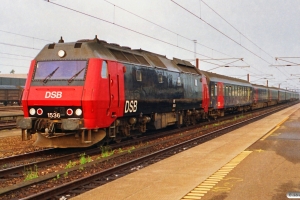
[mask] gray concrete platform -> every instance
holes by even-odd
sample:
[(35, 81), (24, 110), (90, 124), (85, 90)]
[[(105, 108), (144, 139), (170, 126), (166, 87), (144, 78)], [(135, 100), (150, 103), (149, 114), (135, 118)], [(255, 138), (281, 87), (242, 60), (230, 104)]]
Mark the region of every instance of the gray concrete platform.
[[(147, 167), (78, 196), (71, 199), (124, 200), (169, 200), (192, 199), (270, 199), (276, 199), (278, 195), (283, 196), (286, 192), (299, 189), (300, 183), (299, 163), (300, 159), (296, 156), (299, 151), (300, 146), (294, 138), (298, 138), (297, 132), (300, 114), (300, 103), (263, 119), (202, 144), (178, 154)], [(291, 127), (294, 127), (294, 131), (289, 131), (289, 134), (283, 134), (282, 130), (287, 130)], [(276, 141), (276, 136), (278, 139), (282, 136), (281, 142)], [(290, 150), (282, 149), (288, 146)], [(265, 134), (269, 137), (264, 138)]]

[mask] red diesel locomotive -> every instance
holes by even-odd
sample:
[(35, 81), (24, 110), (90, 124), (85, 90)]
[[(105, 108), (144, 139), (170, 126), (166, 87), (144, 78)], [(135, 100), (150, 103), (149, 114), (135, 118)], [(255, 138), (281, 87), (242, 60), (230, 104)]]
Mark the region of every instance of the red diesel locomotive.
[(71, 43), (64, 43), (62, 39), (57, 43), (46, 45), (31, 63), (22, 99), (24, 118), (17, 121), (17, 126), (22, 129), (22, 140), (30, 139), (32, 134), (39, 134), (34, 145), (46, 147), (86, 147), (101, 142), (113, 140), (119, 141), (123, 138), (145, 133), (147, 129), (159, 129), (174, 125), (180, 126), (194, 124), (203, 119), (222, 117), (226, 112), (248, 110), (256, 107), (258, 103), (253, 101), (253, 86), (246, 81), (199, 70), (189, 62), (174, 58), (170, 60), (164, 56), (139, 49), (133, 50), (128, 47), (122, 47), (116, 44), (110, 44), (96, 38), (92, 40), (81, 40)]
[(61, 39), (59, 43), (46, 45), (31, 63), (27, 81), (25, 86), (22, 100), (24, 113), (24, 118), (18, 121), (17, 125), (22, 129), (22, 136), (23, 140), (30, 138), (31, 134), (39, 134), (35, 145), (47, 147), (86, 147), (108, 139), (119, 140), (125, 137), (143, 133), (148, 129), (159, 129), (167, 126), (194, 123), (199, 119), (207, 118), (209, 98), (205, 76), (201, 75), (200, 71), (188, 62), (178, 59), (170, 60), (163, 56), (141, 50), (134, 50), (114, 44), (109, 44), (96, 38), (92, 40), (83, 40), (72, 43), (64, 43)]

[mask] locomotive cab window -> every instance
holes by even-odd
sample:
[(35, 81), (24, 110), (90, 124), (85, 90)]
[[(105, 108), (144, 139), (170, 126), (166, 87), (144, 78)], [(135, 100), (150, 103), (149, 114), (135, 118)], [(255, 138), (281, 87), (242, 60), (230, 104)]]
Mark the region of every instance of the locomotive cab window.
[(140, 70), (136, 70), (136, 80), (138, 81), (142, 81), (142, 74)]
[(103, 78), (107, 78), (107, 63), (108, 62), (104, 61), (102, 63), (101, 73), (101, 77)]
[(78, 61), (74, 60), (75, 61), (42, 61), (38, 62), (36, 67), (35, 70), (34, 79), (32, 80), (43, 80), (44, 83), (47, 83), (48, 81), (57, 80), (84, 80), (85, 78), (85, 74), (87, 66), (87, 62), (86, 60), (82, 60)]

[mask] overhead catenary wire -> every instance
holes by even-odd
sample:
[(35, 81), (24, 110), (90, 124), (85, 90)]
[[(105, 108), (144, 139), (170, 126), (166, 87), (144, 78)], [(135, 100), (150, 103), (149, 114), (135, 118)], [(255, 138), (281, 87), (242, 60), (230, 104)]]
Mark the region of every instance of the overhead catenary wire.
[(0, 54), (2, 54), (11, 55), (24, 57), (33, 58), (33, 56), (22, 55), (16, 54), (6, 53), (0, 52)]
[[(167, 31), (174, 34), (192, 42), (194, 42), (194, 40), (185, 36), (184, 36), (181, 34), (175, 32), (165, 27), (158, 24), (143, 17), (130, 11), (119, 6), (108, 1), (109, 0), (103, 0), (106, 2), (128, 13), (132, 14), (132, 15), (141, 19), (150, 23)], [(196, 42), (198, 46), (199, 45), (209, 49), (217, 52), (224, 55), (228, 56), (230, 56), (222, 52), (207, 46), (198, 42)]]
[(170, 1), (172, 2), (184, 10), (192, 15), (205, 23), (213, 29), (215, 30), (230, 40), (239, 45), (246, 50), (255, 56), (259, 58), (265, 62), (269, 64), (271, 63), (269, 62), (249, 49), (238, 42), (226, 34), (209, 23), (192, 12), (178, 3), (173, 0)]
[(272, 58), (273, 58), (275, 57), (271, 55), (265, 51), (250, 39), (240, 31), (236, 28), (223, 17), (210, 6), (203, 0), (200, 1), (202, 2), (210, 9), (222, 19), (228, 24), (241, 35), (254, 45), (266, 54)]
[(0, 44), (5, 45), (12, 46), (16, 47), (29, 49), (36, 50), (41, 50), (33, 47), (30, 47), (18, 45), (7, 43), (0, 42)]
[[(129, 13), (134, 16), (150, 23), (158, 27), (171, 33), (172, 33), (178, 37), (179, 36), (183, 38), (192, 42), (195, 42), (195, 40), (182, 35), (182, 34), (177, 33), (165, 27), (158, 24), (143, 17), (139, 15), (121, 7), (108, 1), (109, 0), (103, 0), (106, 2), (114, 6), (114, 13), (115, 11), (115, 7), (116, 7), (128, 13)], [(196, 41), (196, 44), (202, 46), (211, 50), (227, 56), (230, 57), (230, 55), (229, 55), (217, 50), (202, 44)], [(211, 63), (209, 64), (217, 65), (219, 64)], [(248, 64), (243, 60), (248, 66), (250, 64)], [(177, 47), (178, 45), (178, 40), (177, 42)], [(114, 22), (115, 24), (115, 20), (114, 18)], [(204, 59), (199, 59), (202, 60)], [(207, 55), (206, 57), (208, 57)], [(224, 61), (223, 63), (225, 63)]]
[[(272, 64), (254, 52), (252, 51), (248, 48), (244, 46), (243, 45), (232, 38), (215, 27), (206, 21), (189, 10), (183, 6), (173, 0), (170, 1), (172, 2), (181, 8), (195, 17), (202, 21), (215, 30), (224, 36), (243, 48), (249, 52), (262, 60), (268, 64), (270, 65)], [(281, 73), (282, 73), (287, 77), (288, 77), (285, 73), (278, 69)], [(252, 66), (252, 67), (261, 72), (262, 72), (262, 71)], [(261, 47), (260, 50), (262, 50)], [(272, 58), (274, 57), (272, 56), (271, 56)]]
[[(194, 51), (188, 49), (169, 42), (163, 40), (146, 34), (132, 29), (121, 25), (116, 23), (114, 19), (113, 22), (103, 19), (99, 17), (93, 16), (95, 15), (88, 14), (78, 10), (71, 8), (67, 6), (62, 5), (54, 2), (49, 1), (47, 2), (57, 6), (61, 7), (65, 9), (67, 9), (92, 18), (114, 25), (127, 30), (144, 36), (158, 41), (180, 49), (184, 50), (188, 52), (194, 53)], [(212, 58), (212, 57), (198, 53), (195, 54), (208, 58)], [(115, 6), (113, 3), (112, 5), (115, 7)]]
[[(169, 45), (175, 47), (179, 48), (186, 51), (194, 53), (194, 51), (188, 49), (183, 47), (178, 46), (169, 42), (154, 37), (146, 34), (129, 28), (121, 25), (114, 22), (111, 22), (107, 20), (103, 19), (99, 17), (94, 16), (90, 14), (85, 13), (63, 5), (49, 1), (47, 1), (47, 2), (52, 4), (78, 13), (95, 19), (111, 24), (127, 30), (144, 36), (158, 41)], [(197, 54), (204, 57), (211, 58), (211, 57), (198, 53)]]
[(54, 42), (52, 41), (43, 39), (31, 36), (25, 35), (20, 34), (11, 32), (9, 31), (0, 30), (0, 32), (8, 33), (11, 34), (20, 36), (34, 39), (45, 41), (50, 42)]

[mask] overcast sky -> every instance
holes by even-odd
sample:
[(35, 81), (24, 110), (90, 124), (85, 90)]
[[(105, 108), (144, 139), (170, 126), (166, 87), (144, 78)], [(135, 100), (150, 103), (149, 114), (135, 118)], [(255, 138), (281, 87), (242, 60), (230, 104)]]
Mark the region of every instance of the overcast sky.
[[(254, 0), (250, 1), (232, 0), (225, 1), (221, 0), (138, 0), (53, 0), (49, 2), (42, 0), (1, 0), (0, 15), (0, 70), (2, 74), (8, 74), (13, 68), (17, 74), (27, 74), (30, 62), (38, 53), (41, 48), (48, 43), (57, 42), (62, 35), (65, 42), (73, 42), (82, 39), (92, 39), (97, 35), (99, 39), (133, 48), (138, 48), (164, 55), (171, 59), (174, 57), (191, 61), (194, 65), (195, 55), (194, 50), (196, 46), (196, 56), (200, 61), (200, 69), (244, 79), (250, 73), (250, 82), (265, 85), (267, 80), (270, 86), (282, 87), (292, 89), (300, 88), (299, 83), (300, 73), (299, 66), (282, 66), (287, 64), (292, 65), (300, 63), (300, 58), (281, 58), (284, 57), (300, 57), (300, 0)], [(277, 62), (274, 57), (280, 58)], [(243, 61), (237, 61), (243, 57)], [(193, 40), (197, 40), (196, 45)], [(224, 65), (231, 66), (225, 68)]]

